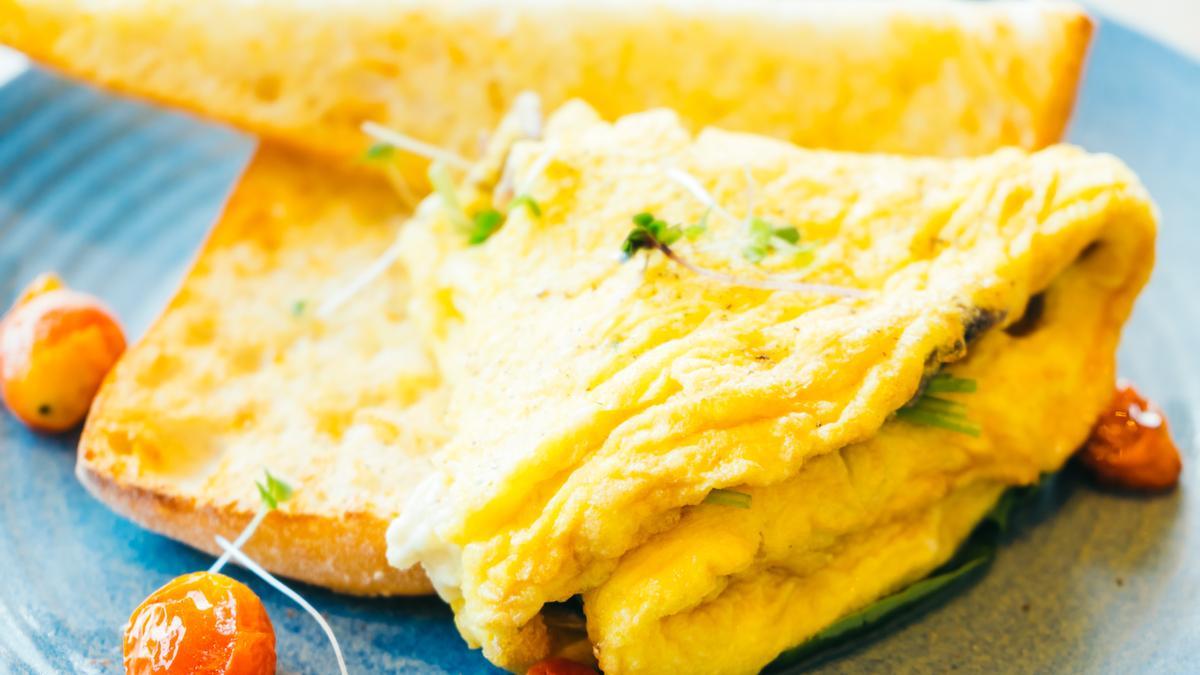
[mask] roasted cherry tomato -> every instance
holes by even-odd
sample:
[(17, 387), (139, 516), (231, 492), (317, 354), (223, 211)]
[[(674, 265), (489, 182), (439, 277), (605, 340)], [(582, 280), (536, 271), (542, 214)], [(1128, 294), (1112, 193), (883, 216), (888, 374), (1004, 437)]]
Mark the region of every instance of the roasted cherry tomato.
[(124, 664), (127, 675), (145, 675), (158, 673), (221, 675), (272, 675), (276, 670), (275, 631), (259, 598), (246, 586), (226, 575), (198, 572), (176, 578), (153, 593), (133, 612), (124, 630)]
[(1099, 419), (1087, 443), (1080, 453), (1081, 462), (1102, 482), (1117, 487), (1138, 490), (1166, 490), (1177, 483), (1182, 467), (1180, 455), (1170, 437), (1166, 420), (1159, 408), (1140, 395), (1132, 386), (1119, 386), (1110, 405)]
[(0, 394), (9, 410), (26, 425), (39, 430), (53, 432), (69, 430), (83, 420), (102, 381), (126, 347), (121, 327), (108, 309), (94, 297), (64, 288), (54, 275), (42, 275), (26, 289), (0, 325)]
[(596, 675), (598, 671), (594, 668), (563, 658), (554, 657), (541, 660), (535, 664), (527, 671), (527, 675)]

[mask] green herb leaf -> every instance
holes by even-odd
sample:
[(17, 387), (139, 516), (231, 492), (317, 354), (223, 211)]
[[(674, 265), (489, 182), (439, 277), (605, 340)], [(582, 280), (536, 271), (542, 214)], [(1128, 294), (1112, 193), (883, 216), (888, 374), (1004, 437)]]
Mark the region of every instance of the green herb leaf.
[(811, 668), (886, 632), (898, 620), (918, 612), (955, 588), (955, 582), (986, 566), (993, 560), (1003, 537), (1015, 520), (1016, 513), (1027, 509), (1054, 490), (1058, 474), (1049, 474), (1033, 485), (1011, 488), (1005, 492), (960, 548), (952, 559), (928, 577), (856, 611), (831, 625), (800, 645), (784, 652), (765, 671), (774, 672), (786, 667), (796, 670)]
[(289, 499), (293, 493), (292, 487), (285, 482), (276, 477), (268, 470), (264, 470), (265, 478), (263, 482), (256, 481), (255, 484), (259, 492), (260, 497), (263, 503), (269, 510), (273, 510), (277, 509), (279, 504)]
[(790, 662), (810, 659), (816, 655), (860, 636), (886, 621), (950, 586), (955, 582), (990, 562), (994, 556), (994, 547), (981, 547), (975, 554), (953, 568), (926, 578), (913, 584), (894, 594), (885, 597), (845, 617), (818, 633), (802, 645), (781, 655), (777, 662), (785, 659)]
[(370, 146), (364, 154), (364, 159), (370, 161), (382, 161), (390, 159), (395, 154), (395, 147), (387, 143), (379, 142)]
[(714, 489), (708, 493), (702, 503), (746, 509), (751, 508), (752, 500), (752, 495), (746, 493), (725, 489)]
[(712, 211), (711, 206), (704, 211), (701, 217), (697, 222), (687, 226), (683, 230), (683, 236), (689, 240), (694, 240), (706, 232), (708, 225), (708, 220)]
[(446, 215), (457, 228), (469, 234), (473, 228), (459, 200), (454, 182), (445, 164), (440, 161), (435, 161), (429, 167), (427, 175), (434, 192), (440, 198)]
[(541, 208), (537, 201), (528, 193), (524, 193), (515, 197), (508, 205), (508, 212), (511, 213), (518, 208), (523, 206), (535, 217), (539, 218), (543, 215)]
[(472, 220), (471, 230), (468, 234), (468, 241), (470, 245), (477, 245), (483, 243), (495, 233), (504, 224), (504, 215), (494, 209), (487, 209), (475, 214)]
[(913, 424), (936, 427), (954, 432), (977, 437), (981, 434), (981, 428), (967, 417), (967, 409), (964, 403), (932, 395), (938, 393), (972, 393), (977, 390), (976, 380), (955, 377), (945, 373), (939, 373), (930, 378), (921, 396), (895, 413), (897, 418)]
[(646, 232), (639, 230), (632, 230), (621, 244), (621, 256), (623, 261), (627, 261), (641, 250), (654, 248), (653, 242)]
[(765, 258), (769, 252), (769, 248), (765, 246), (753, 245), (748, 245), (743, 248), (743, 257), (751, 263), (757, 264)]
[(293, 317), (299, 317), (303, 315), (307, 308), (308, 301), (303, 299), (295, 301), (291, 307), (290, 311)]
[(952, 415), (965, 415), (967, 410), (964, 403), (926, 394), (919, 399), (919, 407), (927, 411), (941, 414)]
[(975, 393), (977, 390), (977, 383), (974, 379), (958, 378), (946, 373), (938, 373), (933, 376), (926, 385), (925, 393), (929, 394), (946, 393)]
[(669, 246), (684, 236), (684, 230), (676, 225), (671, 225), (660, 219), (656, 219), (652, 214), (643, 212), (633, 216), (634, 227), (623, 241), (621, 248), (623, 259), (627, 260), (641, 250), (648, 249), (656, 249), (658, 245)]
[(769, 221), (759, 217), (755, 217), (750, 220), (748, 231), (748, 241), (743, 250), (743, 256), (749, 261), (756, 264), (773, 252), (790, 253), (797, 256), (804, 255), (811, 256), (812, 248), (799, 246), (801, 238), (799, 230), (792, 226), (776, 226)]
[(633, 257), (636, 253), (642, 250), (648, 250), (656, 248), (653, 237), (646, 228), (640, 225), (635, 225), (635, 227), (628, 233), (621, 246), (622, 261), (626, 261)]
[(684, 236), (682, 228), (676, 225), (672, 225), (668, 226), (664, 221), (655, 221), (660, 225), (658, 237), (661, 242), (667, 245), (670, 245), (675, 243)]
[(1037, 482), (1027, 486), (1011, 488), (1004, 493), (986, 517), (984, 521), (994, 524), (1000, 534), (1007, 534), (1012, 526), (1017, 513), (1032, 508), (1035, 503), (1052, 492), (1058, 479), (1059, 474), (1043, 474)]
[(800, 240), (800, 232), (794, 227), (789, 226), (785, 227), (775, 228), (772, 232), (773, 236), (795, 246)]
[(913, 424), (940, 428), (949, 431), (960, 433), (974, 437), (979, 437), (981, 433), (980, 427), (963, 416), (947, 415), (923, 409), (919, 405), (899, 410), (896, 414), (897, 418)]

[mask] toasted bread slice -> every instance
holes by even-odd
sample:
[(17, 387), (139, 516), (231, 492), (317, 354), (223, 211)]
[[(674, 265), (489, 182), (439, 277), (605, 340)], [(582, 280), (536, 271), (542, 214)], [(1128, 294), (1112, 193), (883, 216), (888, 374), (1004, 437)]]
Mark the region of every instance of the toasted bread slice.
[(246, 547), (248, 553), (279, 574), (352, 594), (419, 594), (431, 589), (420, 569), (400, 571), (386, 565), (385, 527), (424, 470), (425, 455), (440, 439), (441, 401), (436, 373), (405, 316), (406, 286), (395, 268), (347, 301), (329, 320), (318, 318), (315, 308), (381, 254), (395, 238), (399, 220), (406, 215), (388, 186), (360, 176), (342, 175), (284, 151), (266, 148), (254, 159), (175, 299), (145, 337), (122, 358), (97, 397), (81, 440), (77, 474), (90, 491), (115, 510), (142, 525), (206, 551), (216, 552), (213, 535), (235, 536), (261, 506), (254, 486), (266, 467), (295, 486), (295, 496), (268, 517)]
[[(478, 153), (480, 135), (491, 131), (522, 89), (539, 92), (548, 110), (573, 97), (588, 100), (607, 119), (659, 106), (673, 107), (692, 129), (710, 125), (777, 136), (805, 146), (845, 150), (947, 155), (978, 155), (1009, 144), (1035, 149), (1059, 139), (1069, 116), (1091, 30), (1089, 18), (1073, 4), (1021, 2), (781, 2), (774, 0), (620, 0), (616, 2), (519, 0), (293, 2), (278, 0), (106, 0), (0, 0), (0, 40), (53, 67), (105, 86), (188, 108), (306, 149), (341, 159), (357, 157), (367, 146), (359, 125), (370, 119), (470, 157)], [(421, 182), (424, 160), (407, 156), (403, 174)]]

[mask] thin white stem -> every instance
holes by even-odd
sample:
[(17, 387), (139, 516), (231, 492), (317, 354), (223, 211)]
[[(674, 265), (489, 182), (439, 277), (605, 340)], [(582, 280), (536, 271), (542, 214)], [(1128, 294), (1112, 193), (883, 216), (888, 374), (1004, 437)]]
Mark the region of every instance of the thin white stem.
[(470, 161), (458, 154), (437, 146), (417, 139), (372, 121), (362, 123), (361, 130), (376, 140), (402, 150), (434, 160), (439, 160), (463, 170), (470, 169), (472, 165)]
[(553, 140), (545, 144), (544, 150), (534, 161), (530, 166), (530, 170), (520, 185), (517, 194), (527, 194), (530, 190), (535, 182), (544, 172), (552, 160), (557, 149), (557, 145)]
[(235, 544), (218, 535), (215, 539), (218, 545), (239, 564), (251, 571), (277, 590), (298, 604), (316, 620), (330, 640), (336, 656), (341, 675), (348, 675), (343, 655), (338, 642), (330, 626), (318, 611), (307, 601), (301, 596), (267, 571), (241, 551)]
[(696, 178), (687, 172), (674, 167), (664, 169), (667, 177), (677, 183), (705, 206), (724, 216), (734, 223), (739, 221), (718, 203), (710, 192), (706, 190)]
[[(258, 528), (269, 512), (267, 508), (261, 508), (237, 537), (234, 541), (233, 546), (239, 549), (245, 544)], [(219, 572), (229, 560), (229, 554), (228, 550), (220, 555), (209, 569), (208, 572), (214, 574)]]
[(397, 239), (361, 273), (349, 283), (329, 296), (318, 308), (317, 313), (318, 318), (326, 318), (352, 297), (363, 289), (394, 264), (399, 257), (401, 250), (400, 240)]
[(517, 114), (522, 128), (522, 132), (525, 137), (531, 139), (539, 139), (542, 134), (543, 120), (540, 96), (535, 92), (527, 90), (520, 93), (514, 100), (513, 107)]
[(743, 166), (743, 172), (746, 183), (746, 213), (744, 221), (745, 228), (749, 231), (754, 217), (757, 184), (750, 171), (749, 167)]
[(668, 247), (656, 241), (656, 247), (672, 261), (695, 274), (728, 286), (790, 292), (795, 292), (856, 298), (865, 297), (867, 292), (857, 289), (826, 284), (815, 284), (776, 279), (746, 278), (719, 272), (698, 266), (681, 257)]

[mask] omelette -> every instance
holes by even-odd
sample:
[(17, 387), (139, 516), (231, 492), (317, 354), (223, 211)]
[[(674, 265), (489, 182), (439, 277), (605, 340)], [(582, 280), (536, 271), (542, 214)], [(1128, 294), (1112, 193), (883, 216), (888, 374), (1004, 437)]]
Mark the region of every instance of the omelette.
[[(660, 109), (607, 122), (583, 102), (559, 108), (535, 139), (506, 121), (482, 159), (454, 186), (443, 178), (402, 231), (402, 254), (413, 292), (409, 309), (449, 388), (445, 445), (388, 530), (388, 560), (401, 569), (419, 562), (452, 608), (461, 635), (495, 664), (517, 671), (564, 648), (550, 605), (581, 596), (591, 650), (605, 673), (753, 673), (836, 620), (928, 574), (949, 559), (1004, 491), (1059, 468), (1082, 442), (1112, 392), (1119, 331), (1153, 265), (1156, 210), (1134, 175), (1116, 159), (1061, 145), (1031, 153), (1011, 148), (973, 159), (921, 159), (802, 150), (782, 141), (710, 128), (693, 135), (674, 113)], [(481, 235), (471, 227), (492, 211), (508, 214)]]

